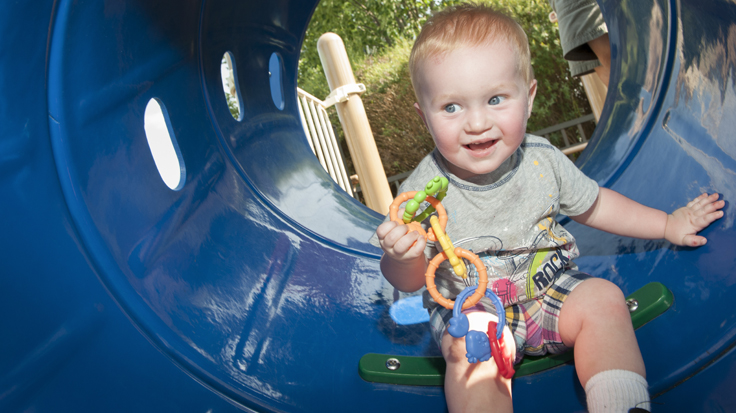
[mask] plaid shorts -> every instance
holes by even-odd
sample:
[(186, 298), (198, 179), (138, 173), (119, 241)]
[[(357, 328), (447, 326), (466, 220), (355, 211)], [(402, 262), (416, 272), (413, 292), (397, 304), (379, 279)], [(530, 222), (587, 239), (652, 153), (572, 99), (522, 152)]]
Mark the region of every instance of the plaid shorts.
[[(515, 304), (505, 308), (507, 324), (514, 335), (516, 346), (516, 358), (515, 363), (519, 363), (525, 354), (536, 356), (547, 354), (561, 354), (570, 349), (562, 343), (558, 327), (558, 319), (562, 304), (575, 287), (592, 276), (575, 270), (567, 270), (558, 277), (542, 297)], [(430, 314), (430, 325), (432, 336), (436, 343), (440, 344), (449, 322), (452, 317), (452, 311), (438, 305)], [(479, 303), (463, 312), (484, 311), (496, 315), (495, 306)]]

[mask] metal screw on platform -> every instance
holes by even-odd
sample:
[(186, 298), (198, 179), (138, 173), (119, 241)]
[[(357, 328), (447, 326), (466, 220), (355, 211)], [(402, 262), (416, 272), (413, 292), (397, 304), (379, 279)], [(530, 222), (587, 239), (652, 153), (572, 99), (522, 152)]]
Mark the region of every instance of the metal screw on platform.
[(391, 358), (386, 361), (386, 367), (390, 370), (395, 370), (399, 369), (400, 365), (401, 364), (399, 360), (395, 358)]
[(633, 298), (625, 300), (630, 312), (632, 313), (638, 309), (639, 304), (637, 300)]

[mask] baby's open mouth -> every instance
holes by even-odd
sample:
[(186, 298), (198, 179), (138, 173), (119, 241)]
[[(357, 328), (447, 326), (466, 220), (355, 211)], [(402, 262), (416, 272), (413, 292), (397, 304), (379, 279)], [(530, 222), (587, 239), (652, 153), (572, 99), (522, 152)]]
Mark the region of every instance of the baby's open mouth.
[(495, 145), (498, 141), (497, 139), (494, 139), (486, 141), (473, 143), (464, 146), (469, 149), (473, 151), (482, 150), (487, 149)]

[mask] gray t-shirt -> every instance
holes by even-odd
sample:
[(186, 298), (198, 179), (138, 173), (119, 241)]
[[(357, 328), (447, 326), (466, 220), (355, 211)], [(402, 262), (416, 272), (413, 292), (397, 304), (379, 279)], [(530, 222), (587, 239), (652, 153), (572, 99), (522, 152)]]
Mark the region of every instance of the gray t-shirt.
[[(492, 173), (475, 177), (470, 181), (461, 180), (448, 171), (446, 161), (436, 149), (424, 158), (406, 181), (401, 185), (400, 192), (423, 190), (426, 184), (435, 176), (446, 176), (450, 182), (447, 194), (442, 203), (448, 214), (447, 233), (454, 245), (472, 251), (480, 257), (487, 269), (489, 285), (506, 306), (541, 296), (565, 268), (575, 268), (572, 262), (579, 254), (574, 237), (554, 220), (558, 213), (574, 216), (586, 212), (596, 200), (599, 188), (596, 182), (586, 176), (563, 154), (545, 139), (531, 135), (527, 135), (515, 153)], [(453, 300), (466, 286), (455, 274), (446, 260), (436, 271), (435, 282), (440, 293)], [(429, 241), (425, 253), (429, 260), (441, 251), (441, 247)], [(467, 266), (473, 285), (477, 284), (477, 272), (471, 264)], [(437, 305), (425, 290), (424, 303), (427, 308)], [(378, 245), (376, 235), (370, 241)]]

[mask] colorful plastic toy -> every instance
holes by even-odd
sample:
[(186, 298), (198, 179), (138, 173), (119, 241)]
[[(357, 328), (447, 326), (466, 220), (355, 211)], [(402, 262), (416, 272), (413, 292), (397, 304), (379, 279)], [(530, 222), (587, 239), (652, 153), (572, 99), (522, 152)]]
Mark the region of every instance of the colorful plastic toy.
[(450, 239), (439, 224), (439, 220), (436, 216), (432, 216), (430, 219), (431, 226), (435, 234), (435, 236), (440, 244), (444, 252), (451, 264), (455, 273), (466, 281), (466, 286), (468, 281), (466, 268), (464, 264), (457, 256), (454, 252), (455, 248)]
[[(425, 274), (427, 290), (436, 302), (454, 312), (447, 331), (456, 338), (466, 336), (466, 346), (468, 361), (473, 363), (486, 361), (493, 357), (503, 377), (510, 378), (514, 373), (511, 353), (505, 346), (503, 339), (503, 329), (505, 325), (505, 310), (500, 300), (492, 291), (487, 289), (488, 280), (485, 266), (477, 255), (467, 250), (454, 246), (445, 231), (447, 220), (447, 214), (440, 202), (446, 195), (449, 182), (446, 178), (438, 176), (432, 179), (426, 186), (424, 191), (405, 192), (399, 195), (389, 207), (389, 214), (392, 221), (410, 226), (410, 230), (415, 230), (431, 241), (439, 242), (443, 251), (431, 260)], [(490, 322), (487, 334), (479, 331), (469, 331), (469, 323), (462, 311), (475, 305), (485, 295), (495, 303), (500, 323)], [(456, 301), (445, 298), (439, 292), (434, 281), (436, 270), (444, 260), (449, 260), (456, 275), (462, 278), (468, 287), (458, 296)], [(466, 268), (461, 258), (469, 260), (476, 268), (479, 275), (478, 286), (470, 286)], [(419, 224), (436, 211), (438, 216), (430, 216), (430, 228), (427, 232)], [(426, 208), (421, 214), (415, 216), (423, 201), (429, 202), (431, 206)], [(402, 219), (397, 218), (400, 205), (407, 201)], [(438, 194), (436, 198), (431, 195)], [(495, 327), (496, 333), (492, 334)]]
[[(416, 200), (414, 197), (421, 198), (419, 191), (412, 191), (399, 194), (389, 207), (389, 215), (391, 220), (400, 224), (409, 226), (410, 230), (414, 230), (418, 232), (427, 239), (433, 241), (437, 241), (434, 232), (431, 228), (426, 231), (422, 227), (419, 222), (411, 220), (407, 223), (402, 219), (398, 218), (398, 211), (401, 204), (409, 200)], [(440, 201), (433, 197), (425, 194), (423, 201), (430, 203), (436, 210), (438, 214), (440, 227), (444, 229), (447, 222), (447, 217), (446, 212), (440, 203)]]
[(502, 376), (509, 379), (515, 374), (511, 352), (505, 345), (503, 338), (503, 332), (506, 324), (504, 307), (499, 298), (489, 288), (484, 293), (494, 304), (499, 319), (498, 323), (491, 321), (488, 325), (487, 333), (469, 329), (469, 323), (466, 315), (462, 313), (463, 302), (470, 296), (475, 293), (478, 287), (470, 286), (457, 296), (453, 310), (453, 317), (450, 321), (447, 329), (449, 334), (457, 338), (466, 337), (466, 356), (471, 364), (486, 361), (493, 357)]
[[(463, 309), (469, 308), (476, 304), (483, 296), (486, 290), (488, 282), (486, 270), (479, 257), (471, 252), (461, 248), (455, 248), (445, 230), (447, 219), (446, 211), (440, 202), (446, 195), (449, 182), (446, 178), (438, 176), (432, 179), (425, 187), (424, 191), (407, 192), (399, 194), (389, 207), (389, 216), (392, 221), (410, 226), (410, 230), (415, 230), (427, 239), (434, 242), (439, 242), (443, 251), (431, 260), (425, 275), (427, 289), (435, 301), (446, 308), (453, 309), (454, 301), (443, 297), (437, 289), (434, 280), (436, 270), (443, 261), (449, 260), (456, 274), (469, 286), (469, 281), (464, 263), (461, 258), (467, 259), (476, 266), (479, 276), (477, 291), (465, 303)], [(430, 217), (431, 228), (426, 231), (421, 226), (420, 222), (436, 211), (438, 215)], [(399, 206), (408, 200), (402, 220), (398, 218)], [(420, 215), (415, 215), (423, 201), (430, 203), (431, 207), (427, 207)], [(434, 193), (438, 193), (438, 198), (432, 197)]]
[[(463, 309), (469, 308), (475, 305), (483, 296), (486, 290), (488, 283), (487, 273), (484, 265), (478, 256), (467, 250), (457, 247), (454, 250), (455, 255), (468, 260), (476, 267), (479, 275), (477, 290), (463, 305)], [(432, 297), (438, 304), (442, 305), (446, 308), (453, 309), (455, 302), (442, 296), (437, 289), (434, 280), (436, 270), (442, 262), (448, 259), (446, 254), (443, 252), (434, 257), (429, 263), (427, 271), (425, 275), (426, 288)]]
[[(437, 193), (436, 199), (441, 202), (446, 195), (449, 184), (449, 180), (446, 178), (437, 176), (430, 181), (426, 186), (424, 192), (428, 195), (434, 196), (435, 193)], [(435, 207), (429, 206), (419, 215), (413, 218), (414, 221), (421, 222), (429, 216), (435, 211)], [(421, 201), (417, 203), (415, 207), (413, 202), (410, 201), (407, 205), (404, 217), (406, 221), (406, 214), (410, 209), (410, 205), (413, 210), (409, 213), (415, 214)], [(422, 192), (421, 190), (418, 195)]]
[[(494, 330), (497, 329), (497, 322), (490, 321), (488, 325), (487, 335), (490, 345), (493, 359), (494, 359), (501, 375), (506, 378), (510, 378), (514, 376), (515, 372), (513, 365), (513, 361), (511, 357), (511, 351), (507, 348), (503, 339), (503, 333), (500, 338), (493, 334)], [(504, 319), (506, 317), (499, 317), (500, 319)]]

